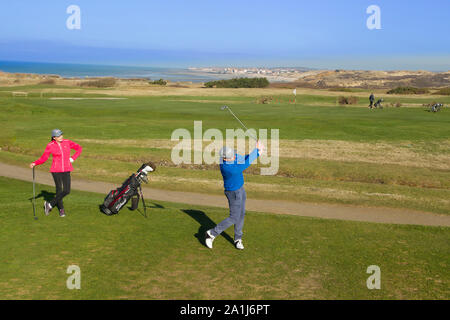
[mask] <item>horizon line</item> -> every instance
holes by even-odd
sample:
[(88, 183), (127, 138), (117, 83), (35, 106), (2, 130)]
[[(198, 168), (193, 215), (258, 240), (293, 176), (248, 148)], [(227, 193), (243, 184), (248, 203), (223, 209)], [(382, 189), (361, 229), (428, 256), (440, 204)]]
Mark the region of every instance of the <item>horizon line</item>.
[(420, 69), (420, 68), (413, 70), (404, 68), (400, 69), (384, 68), (386, 69), (378, 68), (340, 68), (336, 67), (328, 68), (321, 68), (293, 65), (289, 66), (287, 65), (283, 66), (279, 65), (275, 66), (249, 65), (241, 65), (237, 66), (232, 64), (226, 65), (216, 65), (194, 66), (165, 66), (159, 65), (157, 66), (149, 64), (139, 64), (113, 63), (115, 64), (96, 62), (91, 63), (89, 62), (75, 62), (45, 61), (16, 60), (0, 59), (0, 62), (25, 63), (56, 64), (54, 65), (69, 65), (92, 66), (116, 67), (149, 68), (174, 69), (181, 69), (188, 70), (192, 68), (234, 68), (238, 69), (247, 68), (272, 69), (282, 68), (309, 69), (304, 72), (311, 71), (322, 71), (320, 70), (328, 71), (332, 70), (351, 71), (413, 71), (418, 72), (423, 71), (435, 73), (443, 73), (450, 72), (450, 69), (434, 70), (430, 70), (426, 68)]

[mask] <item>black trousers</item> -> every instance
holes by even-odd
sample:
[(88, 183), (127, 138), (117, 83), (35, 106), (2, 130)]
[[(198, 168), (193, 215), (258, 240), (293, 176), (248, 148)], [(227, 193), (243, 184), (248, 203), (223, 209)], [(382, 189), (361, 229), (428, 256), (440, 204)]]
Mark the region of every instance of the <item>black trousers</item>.
[(52, 207), (53, 207), (57, 206), (59, 210), (63, 210), (64, 208), (63, 202), (63, 198), (69, 194), (70, 193), (71, 185), (71, 179), (70, 172), (58, 172), (56, 173), (52, 172), (52, 175), (55, 183), (56, 189), (56, 193), (55, 197), (50, 203)]

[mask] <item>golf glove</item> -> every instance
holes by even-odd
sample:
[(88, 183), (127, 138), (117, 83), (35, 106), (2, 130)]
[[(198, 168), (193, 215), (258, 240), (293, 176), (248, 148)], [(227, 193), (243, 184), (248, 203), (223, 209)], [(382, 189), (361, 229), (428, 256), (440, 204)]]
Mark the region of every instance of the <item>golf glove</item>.
[(72, 157), (71, 156), (69, 160), (71, 164), (72, 163), (74, 162), (74, 161)]

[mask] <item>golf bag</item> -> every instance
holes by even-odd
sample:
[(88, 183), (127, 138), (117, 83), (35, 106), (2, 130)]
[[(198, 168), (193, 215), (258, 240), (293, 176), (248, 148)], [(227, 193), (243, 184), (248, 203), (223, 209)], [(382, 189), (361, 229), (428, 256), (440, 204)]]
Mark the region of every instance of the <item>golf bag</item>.
[(436, 112), (440, 111), (440, 110), (443, 105), (444, 104), (436, 103), (432, 105), (430, 111), (432, 112)]
[(148, 184), (148, 173), (155, 171), (156, 168), (154, 164), (149, 162), (142, 165), (137, 172), (132, 174), (122, 185), (122, 186), (114, 190), (110, 191), (104, 200), (103, 204), (100, 205), (100, 209), (104, 214), (109, 215), (117, 214), (128, 202), (132, 198), (132, 210), (136, 210), (138, 206), (139, 196), (142, 200), (145, 214), (146, 216), (146, 208), (145, 203), (142, 192), (141, 185), (143, 182)]
[(379, 99), (374, 105), (375, 108), (379, 108), (381, 109), (383, 108), (381, 104), (384, 100), (383, 99)]

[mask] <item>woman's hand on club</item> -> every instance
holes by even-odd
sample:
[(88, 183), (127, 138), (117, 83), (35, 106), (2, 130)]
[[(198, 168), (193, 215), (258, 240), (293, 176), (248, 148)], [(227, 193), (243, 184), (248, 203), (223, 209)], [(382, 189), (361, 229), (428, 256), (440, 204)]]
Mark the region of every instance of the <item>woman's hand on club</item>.
[(34, 163), (32, 163), (28, 166), (32, 169), (37, 165)]

